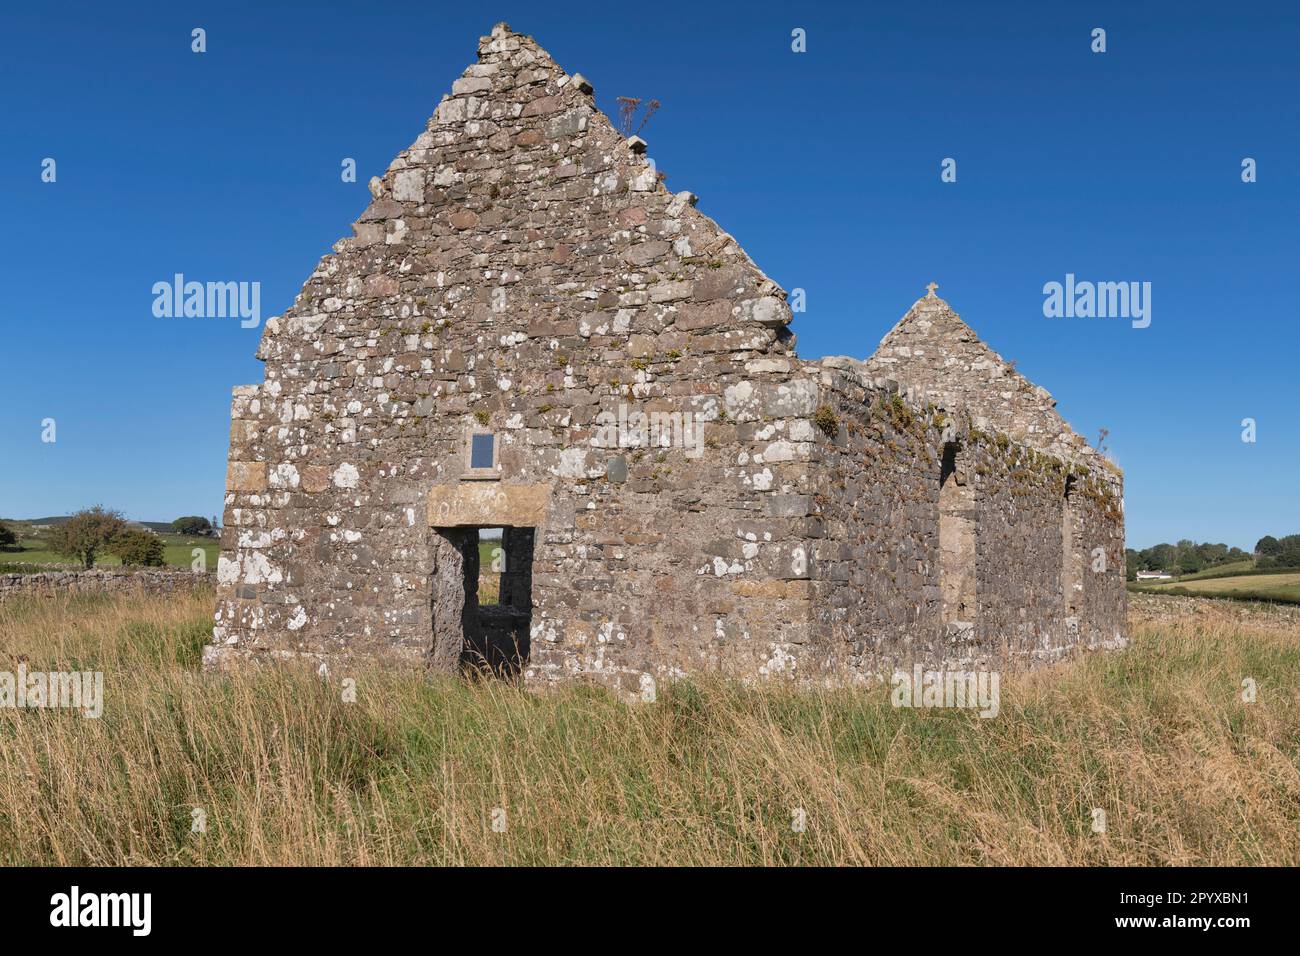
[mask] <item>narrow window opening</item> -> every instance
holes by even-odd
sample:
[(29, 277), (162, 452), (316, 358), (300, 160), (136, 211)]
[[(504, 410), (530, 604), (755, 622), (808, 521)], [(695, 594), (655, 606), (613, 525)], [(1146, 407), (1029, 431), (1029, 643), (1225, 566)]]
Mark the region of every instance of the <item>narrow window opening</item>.
[(1082, 517), (1077, 501), (1077, 476), (1069, 475), (1066, 479), (1063, 498), (1062, 519), (1062, 565), (1061, 580), (1063, 608), (1067, 618), (1077, 617), (1083, 596)]
[(973, 486), (968, 478), (965, 458), (957, 444), (948, 442), (944, 448), (940, 474), (939, 529), (939, 577), (943, 619), (946, 625), (972, 626), (977, 614), (976, 586), (975, 516)]

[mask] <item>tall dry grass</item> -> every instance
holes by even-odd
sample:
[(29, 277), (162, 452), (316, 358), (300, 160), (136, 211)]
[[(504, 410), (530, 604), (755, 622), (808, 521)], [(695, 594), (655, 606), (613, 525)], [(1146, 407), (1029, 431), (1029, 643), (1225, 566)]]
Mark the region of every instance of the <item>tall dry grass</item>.
[[(200, 674), (197, 663), (210, 626), (211, 595), (188, 598), (75, 598), (0, 604), (0, 669), (104, 671), (106, 708), (98, 721), (64, 711), (0, 710), (0, 862), (8, 864), (1300, 864), (1300, 638), (1288, 631), (1245, 633), (1230, 615), (1136, 628), (1129, 651), (1088, 656), (1049, 671), (1003, 679), (1000, 716), (984, 721), (968, 712), (896, 710), (885, 691), (813, 693), (706, 681), (663, 688), (656, 704), (627, 706), (586, 688), (536, 698), (497, 683), (436, 682), (380, 671), (356, 673), (357, 702), (342, 702), (339, 680), (273, 669), (220, 678)], [(1249, 675), (1259, 686), (1258, 702), (1243, 704), (1239, 683)], [(1093, 807), (1107, 811), (1107, 833), (1091, 832)], [(206, 832), (191, 832), (194, 807), (206, 813)], [(491, 827), (495, 808), (505, 809), (505, 833)], [(792, 814), (806, 811), (806, 831), (793, 832)]]

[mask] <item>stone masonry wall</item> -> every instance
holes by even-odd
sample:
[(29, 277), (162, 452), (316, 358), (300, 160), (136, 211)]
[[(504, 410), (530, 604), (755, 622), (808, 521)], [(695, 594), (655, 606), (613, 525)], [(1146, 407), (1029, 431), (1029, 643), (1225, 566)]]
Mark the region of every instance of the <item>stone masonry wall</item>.
[(58, 570), (17, 574), (0, 574), (0, 602), (10, 597), (35, 595), (42, 596), (57, 596), (70, 593), (128, 593), (167, 594), (183, 592), (214, 585), (214, 576), (210, 573), (195, 573), (187, 570), (142, 568), (123, 571), (97, 570)]
[[(818, 657), (838, 679), (866, 680), (888, 676), (894, 668), (918, 661), (930, 667), (1015, 667), (1051, 660), (1077, 646), (1115, 646), (1123, 643), (1125, 604), (1122, 521), (1110, 471), (1090, 471), (995, 432), (973, 427), (968, 410), (943, 408), (938, 395), (901, 389), (893, 380), (873, 378), (862, 362), (837, 358), (823, 360), (823, 403), (833, 415), (833, 436), (820, 444), (813, 460), (815, 500), (826, 533), (813, 544), (813, 609)], [(958, 448), (964, 478), (973, 484), (977, 616), (969, 627), (945, 618), (940, 586), (940, 479), (942, 454), (949, 442)], [(1082, 529), (1083, 599), (1077, 617), (1068, 616), (1062, 586), (1066, 556), (1063, 552), (1064, 487), (1068, 474), (1076, 476)], [(1093, 547), (1105, 551), (1104, 570), (1093, 571)]]
[[(1124, 584), (1125, 566), (1125, 538), (1122, 487), (1116, 485), (1115, 476), (1108, 471), (1081, 473), (1079, 491), (1075, 498), (1081, 513), (1081, 578), (1083, 593), (1077, 615), (1078, 641), (1087, 646), (1121, 646), (1126, 643), (1128, 593)], [(1067, 634), (1066, 639), (1071, 640), (1075, 635)]]
[[(370, 184), (372, 202), (311, 275), (291, 309), (267, 322), (258, 355), (266, 363), (263, 382), (235, 389), (215, 628), (205, 659), (213, 667), (255, 655), (378, 656), (452, 671), (457, 665), (455, 606), (463, 600), (475, 526), (532, 528), (530, 648), (521, 679), (532, 689), (584, 679), (633, 695), (662, 680), (709, 669), (745, 679), (863, 680), (904, 659), (962, 660), (1056, 648), (1063, 639), (1060, 500), (1049, 484), (1019, 495), (1010, 483), (1022, 443), (957, 411), (948, 423), (933, 403), (851, 359), (801, 362), (794, 353), (785, 294), (685, 192), (669, 193), (644, 155), (644, 143), (620, 135), (594, 106), (589, 83), (560, 69), (536, 42), (499, 24), (413, 144)], [(962, 442), (972, 480), (980, 621), (954, 632), (940, 602), (939, 468), (946, 441)], [(1122, 528), (1112, 514), (1119, 482), (1087, 461), (1070, 463), (1100, 489), (1080, 505), (1081, 536), (1119, 546), (1115, 576), (1087, 579), (1079, 597), (1088, 635), (1108, 633), (1123, 600)], [(496, 436), (492, 466), (470, 469), (469, 447), (476, 432)], [(646, 433), (640, 416), (675, 416), (676, 431)]]
[(939, 614), (938, 543), (938, 435), (920, 409), (893, 390), (879, 389), (840, 360), (828, 359), (821, 374), (822, 404), (831, 415), (821, 419), (822, 428), (833, 433), (821, 440), (813, 466), (818, 477), (813, 488), (824, 533), (814, 544), (814, 616), (831, 679), (863, 680), (933, 648)]
[[(265, 382), (235, 390), (217, 620), (209, 658), (274, 650), (313, 654), (382, 653), (424, 662), (432, 644), (433, 543), (424, 505), (434, 489), (465, 485), (467, 436), (478, 429), (497, 435), (500, 491), (542, 489), (546, 505), (535, 538), (530, 686), (582, 678), (633, 691), (652, 679), (708, 668), (752, 676), (781, 671), (810, 630), (804, 512), (816, 385), (792, 367), (785, 295), (684, 193), (668, 193), (639, 149), (595, 110), (586, 82), (563, 73), (533, 41), (498, 26), (418, 139), (371, 186), (374, 201), (309, 279), (291, 310), (267, 323), (259, 354), (266, 362)], [(607, 422), (653, 412), (687, 414), (704, 428), (693, 447), (620, 447)]]
[(872, 375), (889, 377), (898, 382), (924, 387), (938, 404), (967, 409), (982, 425), (1065, 458), (1093, 453), (1055, 410), (1056, 402), (1048, 391), (1026, 379), (1017, 369), (982, 341), (945, 301), (932, 293), (918, 300), (883, 339), (865, 365)]
[[(980, 617), (976, 633), (977, 646), (992, 656), (1031, 658), (1038, 651), (1063, 646), (1066, 616), (1061, 578), (1065, 562), (1062, 539), (1064, 466), (1057, 460), (1008, 441), (1003, 434), (976, 431), (968, 440), (976, 461), (977, 509), (977, 564)], [(1122, 572), (1117, 579), (1122, 590)]]
[[(1053, 660), (1077, 645), (1094, 646), (1122, 643), (1126, 616), (1122, 521), (1110, 471), (1094, 471), (1008, 440), (1005, 435), (973, 429), (969, 440), (977, 453), (978, 544), (981, 616), (978, 640), (1011, 658), (1032, 661)], [(1072, 552), (1064, 552), (1062, 528), (1065, 519), (1065, 483), (1072, 474), (1079, 484), (1071, 506), (1081, 510), (1083, 533), (1070, 536)], [(1066, 561), (1074, 561), (1083, 587), (1083, 604), (1076, 614), (1070, 614), (1066, 592)], [(1104, 549), (1105, 563), (1096, 562), (1093, 548)]]

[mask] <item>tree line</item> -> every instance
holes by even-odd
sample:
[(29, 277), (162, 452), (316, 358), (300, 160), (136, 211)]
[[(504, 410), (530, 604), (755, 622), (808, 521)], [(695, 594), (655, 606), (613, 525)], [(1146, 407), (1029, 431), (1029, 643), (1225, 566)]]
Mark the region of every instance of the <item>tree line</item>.
[(1174, 544), (1163, 543), (1141, 550), (1127, 549), (1126, 554), (1127, 577), (1132, 581), (1138, 571), (1163, 571), (1181, 575), (1197, 573), (1221, 565), (1253, 560), (1257, 569), (1300, 567), (1300, 535), (1289, 535), (1281, 538), (1266, 536), (1260, 539), (1252, 553), (1222, 543), (1196, 542), (1185, 538)]
[(1257, 567), (1263, 568), (1280, 567), (1300, 567), (1300, 533), (1276, 538), (1268, 534), (1258, 541), (1255, 548), (1257, 555)]

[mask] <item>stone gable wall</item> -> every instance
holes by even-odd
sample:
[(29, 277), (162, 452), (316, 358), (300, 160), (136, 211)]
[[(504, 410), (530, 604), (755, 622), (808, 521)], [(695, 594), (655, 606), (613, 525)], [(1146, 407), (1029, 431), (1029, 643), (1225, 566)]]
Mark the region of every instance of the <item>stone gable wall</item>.
[(1060, 458), (1082, 462), (1090, 469), (1115, 469), (1080, 436), (1075, 433), (1056, 410), (1056, 401), (1047, 390), (1029, 381), (979, 337), (942, 298), (931, 295), (920, 298), (886, 336), (864, 366), (869, 375), (893, 379), (898, 383), (927, 389), (939, 402), (966, 409), (980, 427), (1000, 431), (1022, 443), (1047, 451)]
[[(268, 322), (259, 353), (266, 363), (265, 382), (235, 390), (217, 622), (210, 657), (257, 651), (396, 654), (420, 662), (430, 654), (433, 552), (425, 504), (434, 486), (462, 483), (468, 433), (484, 428), (498, 435), (500, 484), (546, 485), (551, 491), (533, 555), (532, 654), (525, 680), (538, 685), (584, 677), (620, 687), (707, 667), (753, 676), (775, 668), (809, 631), (805, 522), (797, 504), (807, 492), (815, 386), (793, 367), (784, 293), (684, 194), (669, 194), (641, 154), (595, 108), (583, 82), (565, 74), (530, 39), (498, 29), (417, 139), (372, 186), (373, 203), (310, 278), (291, 310)], [(690, 413), (705, 429), (697, 449), (611, 447), (605, 424), (625, 413)]]

